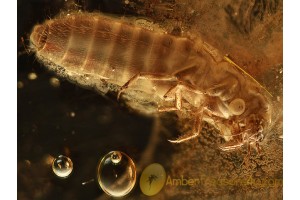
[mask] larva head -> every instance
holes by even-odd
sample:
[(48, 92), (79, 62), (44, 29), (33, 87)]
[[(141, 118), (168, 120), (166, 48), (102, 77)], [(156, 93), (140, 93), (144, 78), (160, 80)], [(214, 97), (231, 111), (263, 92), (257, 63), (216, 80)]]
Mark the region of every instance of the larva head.
[(47, 40), (48, 35), (49, 31), (49, 26), (45, 24), (43, 25), (36, 25), (33, 29), (32, 34), (31, 32), (30, 39), (31, 43), (36, 50), (39, 50), (43, 48)]
[[(251, 92), (249, 92), (248, 101), (248, 110), (245, 111), (245, 116), (243, 117), (245, 124), (246, 138), (244, 138), (244, 142), (245, 141), (255, 144), (262, 142), (265, 137), (270, 130), (271, 126), (272, 116), (272, 103), (271, 101), (266, 94), (261, 91), (263, 90), (256, 90)], [(246, 108), (247, 110), (247, 105)]]
[[(231, 141), (233, 144), (227, 144), (221, 147), (219, 147), (223, 150), (233, 150), (242, 146), (246, 143), (254, 144), (256, 145), (261, 142), (262, 142), (266, 134), (269, 130), (271, 123), (271, 105), (269, 100), (264, 96), (260, 93), (255, 92), (251, 92), (244, 98), (236, 98), (228, 102), (228, 110), (232, 116), (224, 120), (218, 127), (227, 142)], [(240, 141), (237, 143), (233, 141)]]

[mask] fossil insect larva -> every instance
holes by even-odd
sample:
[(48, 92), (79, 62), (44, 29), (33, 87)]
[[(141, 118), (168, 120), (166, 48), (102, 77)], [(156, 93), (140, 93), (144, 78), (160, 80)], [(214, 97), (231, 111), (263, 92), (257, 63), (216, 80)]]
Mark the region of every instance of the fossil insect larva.
[(161, 112), (170, 111), (185, 112), (195, 119), (194, 129), (191, 135), (186, 135), (171, 142), (182, 142), (197, 136), (201, 130), (201, 120), (207, 121), (219, 129), (225, 140), (230, 141), (230, 145), (221, 146), (223, 150), (235, 149), (247, 143), (256, 145), (263, 139), (263, 133), (269, 126), (271, 122), (271, 105), (266, 91), (251, 77), (240, 69), (227, 57), (223, 58), (218, 51), (199, 38), (191, 35), (184, 37), (176, 37), (160, 31), (151, 31), (126, 21), (97, 14), (81, 13), (74, 13), (65, 16), (46, 21), (42, 24), (34, 27), (30, 39), (37, 56), (46, 66), (73, 81), (79, 82), (82, 86), (91, 86), (103, 91), (105, 90), (97, 84), (104, 80), (109, 86), (108, 90), (112, 90), (111, 85), (115, 86), (114, 90), (118, 93), (118, 98), (132, 90), (143, 92), (142, 96), (149, 101), (155, 98), (158, 105), (157, 110)]

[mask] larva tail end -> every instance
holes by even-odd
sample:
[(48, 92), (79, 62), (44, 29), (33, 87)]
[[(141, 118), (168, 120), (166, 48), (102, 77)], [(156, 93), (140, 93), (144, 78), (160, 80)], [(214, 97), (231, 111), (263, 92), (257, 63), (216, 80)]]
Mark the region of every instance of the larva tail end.
[(47, 25), (36, 25), (33, 30), (30, 36), (30, 40), (32, 44), (36, 50), (39, 50), (43, 48), (47, 40), (48, 35), (49, 31), (49, 26)]

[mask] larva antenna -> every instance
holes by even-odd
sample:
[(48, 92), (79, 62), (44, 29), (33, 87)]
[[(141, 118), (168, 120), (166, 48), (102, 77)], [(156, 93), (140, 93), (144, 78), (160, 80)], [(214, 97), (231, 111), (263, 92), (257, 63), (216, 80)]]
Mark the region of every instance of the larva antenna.
[(274, 96), (263, 86), (252, 76), (239, 66), (226, 55), (222, 58), (224, 58), (224, 60), (234, 66), (243, 73), (249, 77), (255, 82), (262, 88), (272, 97)]
[(30, 52), (27, 47), (26, 47), (24, 38), (22, 36), (21, 38), (21, 42), (27, 54), (30, 54)]

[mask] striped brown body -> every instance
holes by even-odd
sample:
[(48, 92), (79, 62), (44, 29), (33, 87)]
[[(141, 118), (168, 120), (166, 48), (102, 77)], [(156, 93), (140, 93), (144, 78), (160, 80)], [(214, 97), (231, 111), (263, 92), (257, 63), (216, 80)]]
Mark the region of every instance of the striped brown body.
[[(146, 29), (136, 26), (134, 26), (120, 20), (112, 19), (101, 15), (85, 14), (78, 14), (52, 20), (46, 21), (43, 26), (45, 34), (47, 34), (47, 39), (42, 48), (37, 51), (38, 57), (46, 58), (50, 57), (52, 62), (69, 70), (81, 73), (90, 73), (97, 74), (105, 79), (110, 79), (111, 82), (122, 85), (137, 73), (142, 72), (170, 74), (179, 69), (184, 67), (190, 58), (195, 55), (192, 41), (186, 38), (179, 38), (163, 33), (152, 32)], [(40, 32), (41, 26), (36, 26), (34, 31), (37, 35), (33, 34), (31, 40), (35, 42), (35, 37), (40, 37)]]
[[(246, 144), (255, 144), (258, 149), (258, 144), (263, 138), (263, 130), (270, 128), (272, 108), (270, 100), (267, 93), (261, 85), (229, 59), (220, 55), (218, 51), (197, 37), (176, 37), (160, 31), (151, 31), (119, 19), (107, 17), (99, 14), (75, 13), (66, 16), (47, 21), (43, 24), (35, 26), (30, 37), (32, 44), (38, 58), (43, 61), (50, 69), (53, 65), (60, 66), (69, 76), (71, 81), (77, 80), (83, 75), (91, 76), (92, 80), (80, 82), (82, 86), (89, 85), (97, 88), (96, 84), (102, 80), (118, 87), (119, 95), (134, 84), (138, 90), (149, 92), (154, 95), (142, 96), (143, 101), (151, 101), (157, 96), (158, 111), (176, 111), (188, 113), (189, 117), (194, 118), (194, 128), (192, 136), (187, 136), (172, 142), (181, 142), (197, 136), (201, 130), (201, 121), (205, 120), (215, 126), (229, 143), (221, 149), (226, 150), (236, 149)], [(131, 106), (139, 101), (133, 99)], [(132, 98), (141, 98), (140, 94)], [(176, 105), (168, 106), (170, 102)], [(147, 112), (148, 107), (143, 111)]]

